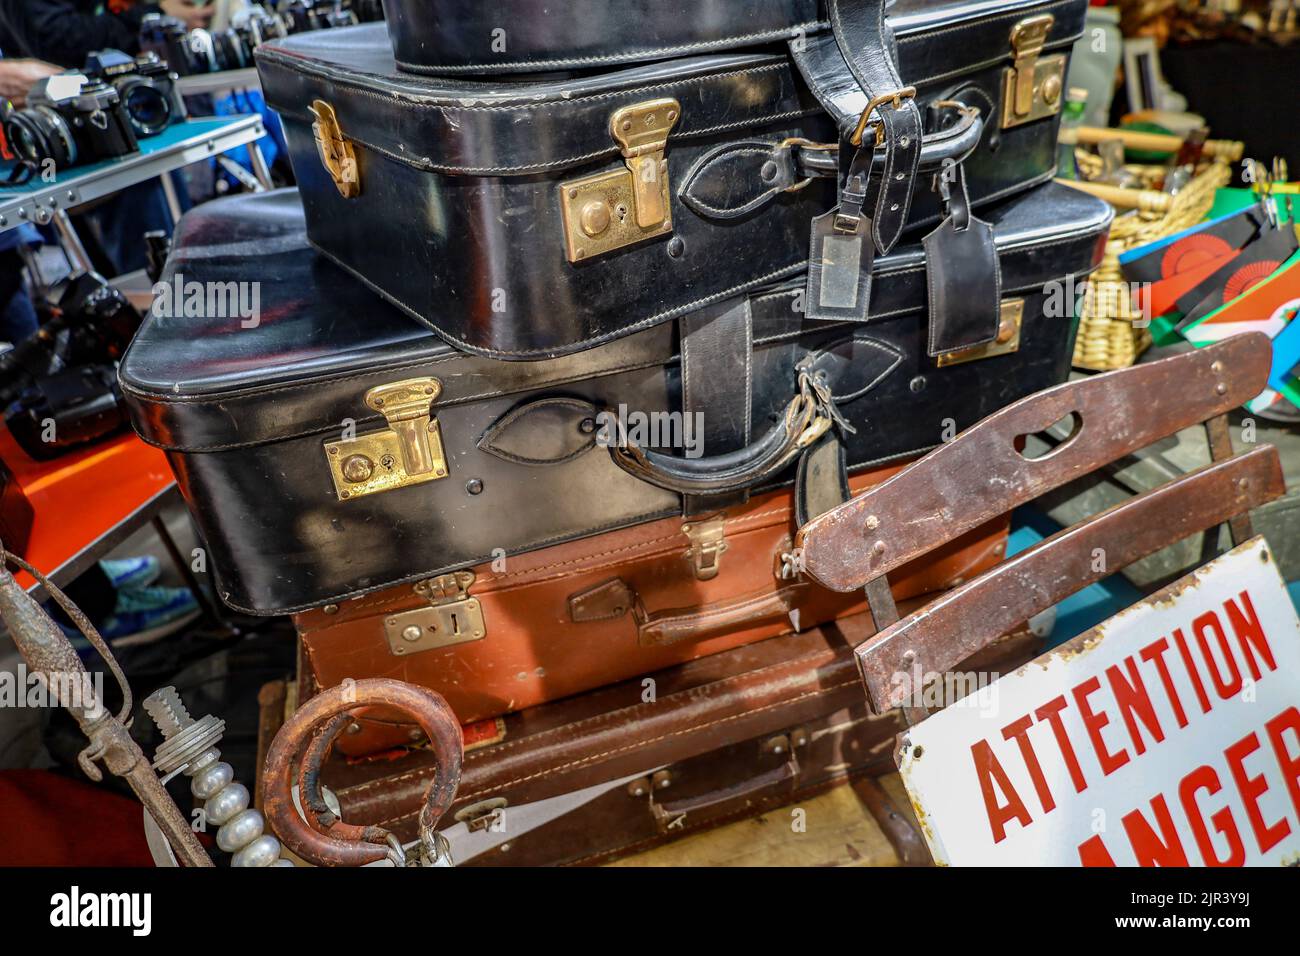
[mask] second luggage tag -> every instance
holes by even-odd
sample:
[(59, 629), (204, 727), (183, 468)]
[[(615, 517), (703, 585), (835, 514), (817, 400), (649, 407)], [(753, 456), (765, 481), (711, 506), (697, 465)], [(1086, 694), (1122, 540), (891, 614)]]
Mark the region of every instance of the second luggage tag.
[(938, 174), (939, 188), (947, 213), (946, 218), (923, 239), (928, 287), (928, 355), (933, 357), (990, 343), (998, 337), (1000, 323), (1000, 269), (992, 226), (971, 214), (963, 169), (959, 163), (950, 163)]

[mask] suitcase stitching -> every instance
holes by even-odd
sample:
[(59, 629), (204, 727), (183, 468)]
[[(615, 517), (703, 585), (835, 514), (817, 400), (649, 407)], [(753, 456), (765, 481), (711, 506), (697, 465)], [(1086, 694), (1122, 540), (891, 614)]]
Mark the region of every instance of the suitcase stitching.
[[(647, 93), (735, 77), (743, 77), (766, 72), (789, 71), (789, 63), (784, 61), (738, 70), (698, 77), (692, 77), (585, 96), (558, 98), (534, 102), (477, 106), (458, 105), (448, 102), (423, 102), (413, 94), (396, 95), (379, 93), (368, 87), (347, 82), (338, 69), (324, 69), (293, 57), (291, 66), (285, 62), (275, 62), (283, 56), (271, 51), (262, 59), (295, 74), (305, 73), (340, 86), (349, 87), (358, 94), (387, 102), (393, 102), (414, 110), (444, 113), (453, 112), (505, 112), (523, 110), (537, 110), (574, 103), (586, 103), (615, 98), (638, 98)], [(744, 121), (756, 125), (764, 120)], [(822, 112), (819, 107), (808, 112)], [(695, 130), (682, 135), (696, 135)]]
[[(407, 154), (400, 154), (379, 145), (362, 142), (364, 148), (411, 167), (427, 171), (461, 174), (499, 175), (515, 172), (533, 172), (555, 168), (566, 168), (605, 156), (614, 156), (619, 151), (612, 147), (576, 156), (546, 162), (511, 166), (484, 166), (480, 167), (458, 166), (430, 162), (415, 158)], [(819, 114), (823, 111), (818, 107), (773, 114), (756, 120), (741, 120), (682, 133), (680, 137), (702, 137), (732, 129), (766, 125), (777, 121)]]
[[(619, 716), (644, 711), (653, 706), (661, 706), (661, 701), (655, 704), (636, 704), (567, 724), (538, 732), (527, 737), (504, 741), (466, 756), (464, 760), (485, 759), (489, 750), (496, 753), (517, 749), (528, 742), (555, 737), (575, 729), (614, 723), (628, 718)], [(359, 792), (385, 784), (398, 782), (423, 776), (431, 772), (426, 768), (418, 768), (393, 778), (387, 778), (383, 781), (372, 781), (347, 788), (342, 792)], [(794, 662), (785, 660), (748, 671), (747, 675), (763, 674), (784, 668), (789, 669)], [(798, 700), (840, 687), (858, 683), (856, 677), (837, 684), (820, 688), (793, 699)], [(711, 685), (707, 684), (678, 692), (682, 696), (707, 696)], [(757, 711), (747, 711), (721, 719), (717, 722), (734, 719)], [(788, 701), (767, 705), (763, 709), (782, 705)], [(840, 655), (833, 655), (831, 661), (840, 659)], [(696, 727), (709, 727), (712, 723)]]
[[(796, 697), (668, 733), (646, 740), (632, 743), (517, 778), (492, 787), (465, 794), (457, 794), (456, 802), (474, 799), (488, 793), (496, 793), (532, 780), (597, 762), (611, 756), (643, 748), (681, 735), (699, 732), (758, 713), (797, 703), (808, 698), (822, 696), (843, 687), (857, 685), (857, 678), (807, 692)], [(341, 794), (354, 794), (383, 785), (390, 786), (413, 779), (418, 779), (431, 773), (420, 769), (380, 781), (375, 781), (342, 790)], [(466, 763), (480, 754), (486, 755), (490, 751), (497, 753), (511, 744), (506, 742), (465, 757)], [(512, 743), (517, 745), (555, 731), (572, 729), (587, 722), (579, 722)], [(381, 821), (380, 826), (416, 815), (414, 811)]]
[(539, 67), (562, 67), (577, 64), (607, 62), (611, 63), (626, 62), (642, 57), (659, 56), (679, 53), (686, 54), (703, 50), (722, 48), (746, 40), (768, 39), (772, 40), (795, 36), (800, 31), (809, 32), (827, 26), (825, 21), (813, 20), (785, 28), (730, 36), (716, 40), (654, 48), (643, 48), (624, 54), (619, 54), (540, 60), (529, 59), (512, 61), (508, 64), (467, 64), (445, 65), (412, 64), (395, 59), (395, 63), (405, 71), (420, 74), (431, 74), (492, 69), (513, 72), (522, 72)]

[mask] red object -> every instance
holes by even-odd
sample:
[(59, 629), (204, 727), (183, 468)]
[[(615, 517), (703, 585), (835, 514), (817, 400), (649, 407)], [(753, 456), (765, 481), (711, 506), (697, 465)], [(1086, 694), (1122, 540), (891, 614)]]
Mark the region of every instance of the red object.
[[(169, 487), (175, 481), (164, 453), (129, 433), (47, 462), (37, 462), (27, 456), (4, 427), (0, 426), (0, 454), (35, 511), (30, 536), (24, 557), (42, 573), (52, 573)], [(23, 571), (16, 575), (21, 586), (28, 589), (35, 582)]]
[(0, 866), (148, 867), (154, 865), (144, 836), (142, 806), (134, 800), (75, 779), (46, 770), (9, 770), (0, 772), (0, 820), (4, 821), (0, 847)]

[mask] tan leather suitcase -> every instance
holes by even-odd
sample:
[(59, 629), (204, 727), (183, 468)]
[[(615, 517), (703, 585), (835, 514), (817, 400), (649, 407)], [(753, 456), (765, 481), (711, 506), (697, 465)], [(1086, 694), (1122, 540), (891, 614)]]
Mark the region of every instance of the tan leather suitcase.
[[(863, 611), (866, 605), (860, 594), (836, 594), (802, 576), (793, 547), (792, 493), (776, 491), (728, 510), (723, 518), (684, 526), (681, 518), (665, 519), (515, 556), (415, 584), (396, 587), (293, 616), (301, 637), (303, 700), (317, 687), (331, 687), (351, 678), (390, 677), (430, 687), (444, 696), (462, 723), (469, 724)], [(890, 578), (899, 601), (945, 588), (995, 564), (1002, 557), (1007, 527), (1006, 519), (974, 531)], [(340, 750), (353, 755), (406, 745), (419, 738), (419, 730), (394, 714), (371, 709), (339, 743)], [(865, 471), (850, 480), (855, 492), (878, 483), (903, 467), (901, 463)]]

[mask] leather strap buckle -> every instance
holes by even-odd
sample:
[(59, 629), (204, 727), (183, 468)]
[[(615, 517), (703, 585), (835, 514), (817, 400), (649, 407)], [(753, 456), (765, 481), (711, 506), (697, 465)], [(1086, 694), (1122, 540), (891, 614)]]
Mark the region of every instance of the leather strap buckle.
[[(863, 134), (870, 120), (870, 116), (881, 106), (887, 103), (891, 103), (895, 109), (901, 109), (903, 99), (915, 98), (916, 90), (915, 86), (910, 86), (874, 97), (870, 100), (861, 115), (855, 130), (849, 140), (850, 144), (854, 146), (860, 146)], [(878, 121), (873, 125), (875, 132), (875, 146), (881, 145), (884, 136), (883, 123)]]

